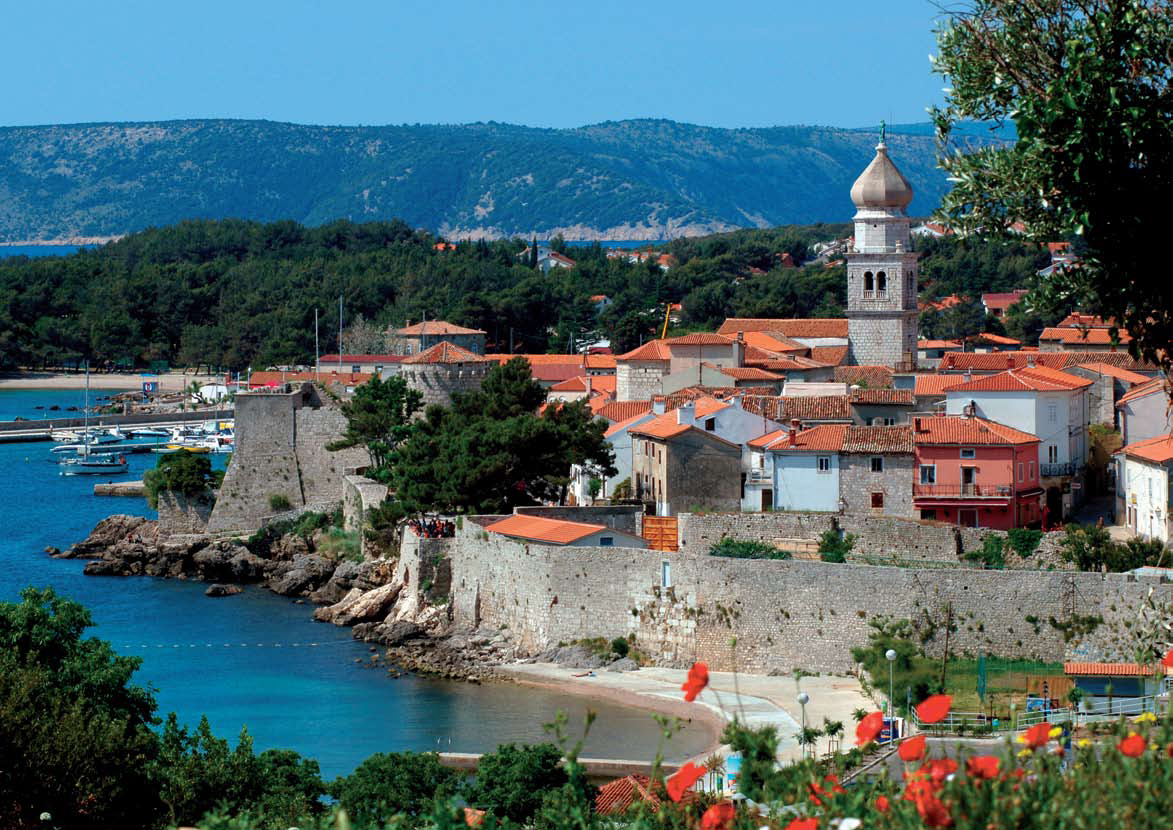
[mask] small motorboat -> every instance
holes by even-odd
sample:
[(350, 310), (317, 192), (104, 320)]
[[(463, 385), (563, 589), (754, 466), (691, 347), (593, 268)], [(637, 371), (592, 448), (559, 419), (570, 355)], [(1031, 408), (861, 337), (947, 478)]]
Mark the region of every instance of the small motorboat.
[(62, 461), (61, 475), (67, 476), (80, 475), (100, 475), (124, 473), (128, 470), (128, 463), (124, 455), (91, 455), (77, 458), (68, 458)]
[(129, 431), (130, 436), (134, 438), (171, 438), (171, 430), (157, 427), (145, 427), (143, 428), (134, 428)]

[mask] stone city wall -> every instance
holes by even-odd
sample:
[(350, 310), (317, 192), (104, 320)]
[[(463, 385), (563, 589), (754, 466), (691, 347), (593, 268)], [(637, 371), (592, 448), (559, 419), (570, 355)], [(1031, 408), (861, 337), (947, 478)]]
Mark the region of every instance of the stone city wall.
[(200, 534), (205, 532), (212, 509), (212, 501), (203, 499), (191, 500), (181, 494), (164, 491), (159, 493), (157, 506), (158, 510), (158, 520), (160, 533), (166, 536), (185, 534)]
[[(943, 649), (945, 622), (951, 618), (950, 653), (1052, 660), (1067, 652), (1095, 660), (1126, 647), (1130, 631), (1123, 624), (1144, 602), (1151, 586), (1166, 604), (1173, 599), (1169, 584), (1156, 579), (1069, 572), (886, 567), (797, 560), (779, 561), (723, 559), (699, 555), (614, 548), (588, 548), (529, 545), (486, 532), (477, 523), (465, 521), (452, 542), (442, 541), (450, 561), (450, 617), (460, 626), (507, 627), (522, 649), (531, 653), (578, 638), (635, 635), (640, 648), (665, 665), (685, 665), (702, 658), (718, 669), (738, 668), (750, 672), (847, 671), (853, 667), (850, 648), (867, 644), (871, 621), (879, 617), (910, 620), (932, 655)], [(1063, 627), (1075, 618), (1104, 616), (1106, 623), (1069, 637)]]

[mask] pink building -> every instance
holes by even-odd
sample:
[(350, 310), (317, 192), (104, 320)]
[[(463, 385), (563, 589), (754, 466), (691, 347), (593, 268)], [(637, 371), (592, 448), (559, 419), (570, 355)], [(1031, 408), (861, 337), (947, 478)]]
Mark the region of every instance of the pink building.
[(1037, 526), (1045, 520), (1041, 505), (1042, 489), (1039, 482), (1039, 440), (1037, 436), (983, 418), (958, 416), (914, 417), (914, 438), (916, 467), (913, 490), (914, 506), (920, 518), (948, 522), (970, 527), (981, 527), (1006, 530), (1014, 527)]

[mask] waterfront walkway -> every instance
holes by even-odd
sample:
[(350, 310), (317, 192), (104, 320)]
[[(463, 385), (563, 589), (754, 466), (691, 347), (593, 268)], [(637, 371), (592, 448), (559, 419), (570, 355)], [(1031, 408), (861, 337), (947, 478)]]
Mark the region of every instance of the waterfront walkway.
[[(648, 667), (633, 672), (610, 672), (605, 669), (594, 670), (593, 676), (577, 677), (584, 670), (539, 663), (502, 666), (499, 670), (517, 681), (644, 707), (675, 716), (685, 716), (691, 706), (703, 706), (707, 720), (720, 724), (735, 717), (751, 726), (774, 726), (781, 738), (778, 755), (780, 761), (798, 760), (802, 754), (796, 739), (801, 727), (802, 708), (795, 699), (801, 690), (809, 696), (806, 713), (808, 727), (822, 728), (824, 717), (842, 722), (844, 726), (844, 746), (850, 746), (856, 725), (851, 713), (857, 709), (875, 710), (877, 705), (866, 697), (857, 678), (829, 675), (807, 676), (798, 681), (792, 676), (774, 677), (716, 672), (710, 673), (710, 683), (694, 704), (684, 704), (681, 688), (688, 672), (682, 670)], [(818, 746), (820, 753), (826, 749), (827, 738), (819, 738)]]

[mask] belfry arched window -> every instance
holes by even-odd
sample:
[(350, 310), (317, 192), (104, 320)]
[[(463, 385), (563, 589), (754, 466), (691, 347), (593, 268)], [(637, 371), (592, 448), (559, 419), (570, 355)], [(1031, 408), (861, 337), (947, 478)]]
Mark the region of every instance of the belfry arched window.
[(874, 276), (871, 271), (866, 271), (864, 274), (864, 287), (865, 295), (868, 295), (875, 290)]
[(876, 273), (877, 291), (878, 295), (885, 295), (887, 288), (887, 281), (886, 272), (880, 271)]

